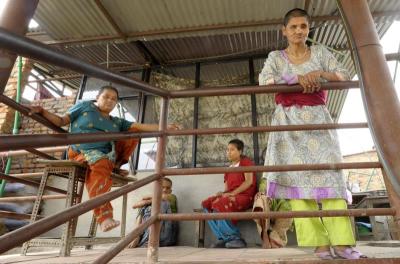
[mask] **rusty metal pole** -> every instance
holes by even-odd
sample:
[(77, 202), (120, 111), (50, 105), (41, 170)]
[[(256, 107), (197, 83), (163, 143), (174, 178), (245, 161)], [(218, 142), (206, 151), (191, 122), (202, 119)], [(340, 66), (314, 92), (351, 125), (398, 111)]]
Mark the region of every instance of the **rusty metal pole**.
[[(38, 187), (39, 185), (39, 183), (34, 181), (24, 179), (11, 176), (0, 172), (0, 179), (2, 179), (11, 182), (16, 182), (31, 186)], [(45, 186), (45, 190), (47, 190), (63, 194), (67, 194), (67, 191), (57, 188), (50, 186)]]
[(158, 220), (181, 221), (204, 220), (209, 220), (234, 219), (239, 220), (260, 219), (264, 219), (268, 218), (272, 219), (289, 218), (331, 217), (346, 216), (380, 216), (395, 215), (396, 211), (392, 208), (373, 208), (369, 209), (365, 208), (366, 209), (356, 209), (334, 210), (305, 211), (280, 211), (258, 212), (240, 212), (218, 213), (186, 213), (164, 214), (158, 214)]
[[(2, 12), (0, 15), (0, 27), (6, 29), (19, 35), (24, 36), (27, 31), (28, 26), (31, 19), (36, 9), (39, 0), (32, 0), (28, 1), (22, 0), (8, 0), (6, 3)], [(3, 94), (6, 85), (15, 62), (17, 54), (11, 53), (7, 51), (0, 49), (0, 94)]]
[(381, 169), (383, 177), (387, 192), (388, 192), (388, 197), (391, 207), (395, 209), (395, 213), (393, 221), (395, 225), (397, 230), (400, 230), (400, 197), (395, 191), (393, 188), (393, 186), (390, 181), (384, 169), (383, 168)]
[[(160, 221), (158, 220), (151, 225), (150, 229), (150, 233), (148, 245), (147, 258), (148, 263), (156, 263), (158, 260), (158, 255), (160, 232)], [(167, 137), (164, 133), (159, 139), (157, 147), (156, 166), (155, 173), (163, 176), (162, 172), (164, 168), (165, 160), (166, 145), (167, 141)], [(152, 201), (152, 216), (158, 216), (160, 212), (162, 191), (161, 178), (154, 182), (154, 189)], [(168, 99), (163, 97), (161, 104), (160, 113), (159, 130), (165, 132), (167, 128), (168, 106)]]
[(388, 177), (395, 191), (400, 195), (400, 156), (398, 151), (400, 148), (400, 141), (398, 136), (400, 133), (400, 104), (396, 92), (379, 39), (371, 13), (366, 0), (355, 0), (349, 1), (337, 0), (338, 7), (342, 16), (353, 52), (353, 57), (360, 81), (361, 91), (368, 120), (376, 147)]

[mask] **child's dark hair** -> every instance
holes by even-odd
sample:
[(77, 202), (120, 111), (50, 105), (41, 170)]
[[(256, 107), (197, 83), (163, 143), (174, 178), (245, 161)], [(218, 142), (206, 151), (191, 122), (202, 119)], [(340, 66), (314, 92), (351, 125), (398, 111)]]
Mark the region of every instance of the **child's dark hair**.
[(244, 148), (244, 144), (243, 141), (242, 141), (239, 139), (234, 139), (228, 142), (230, 143), (227, 144), (231, 144), (235, 145), (238, 150), (242, 152)]
[(111, 85), (104, 85), (106, 86), (102, 86), (99, 91), (98, 94), (99, 97), (105, 90), (110, 90), (114, 91), (117, 95), (117, 100), (119, 97), (119, 93), (117, 89), (118, 88), (116, 88)]
[(166, 181), (170, 183), (172, 187), (172, 180), (168, 178), (165, 177), (161, 179), (164, 181)]
[(310, 25), (311, 19), (311, 18), (308, 13), (304, 10), (299, 8), (294, 8), (286, 13), (284, 17), (284, 26), (287, 26), (288, 23), (291, 18), (296, 17), (305, 17)]

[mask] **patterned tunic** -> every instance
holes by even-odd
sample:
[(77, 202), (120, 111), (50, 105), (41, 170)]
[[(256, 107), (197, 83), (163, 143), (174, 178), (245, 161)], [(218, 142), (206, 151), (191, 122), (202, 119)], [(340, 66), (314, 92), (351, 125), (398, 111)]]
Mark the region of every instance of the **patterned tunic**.
[[(341, 162), (342, 158), (336, 132), (335, 130), (311, 130), (309, 131), (297, 131), (275, 132), (270, 134), (268, 142), (265, 160), (265, 165), (302, 164), (335, 163)], [(324, 171), (267, 172), (262, 175), (267, 181), (266, 193), (269, 197), (287, 199), (315, 199), (342, 198), (347, 199), (346, 188), (343, 172), (339, 170), (328, 170)], [(282, 52), (276, 51), (270, 53), (260, 74), (259, 79), (260, 85), (285, 83), (283, 76), (292, 75), (303, 75), (311, 71), (322, 70), (328, 72), (338, 72), (347, 76), (346, 70), (341, 67), (333, 55), (322, 46), (312, 46), (310, 59), (302, 64), (296, 65), (289, 62)], [(300, 105), (296, 104), (286, 107), (279, 104), (276, 108), (271, 124), (272, 126), (281, 125), (320, 124), (333, 122), (325, 105)]]
[[(83, 133), (106, 132), (115, 132), (128, 131), (132, 124), (132, 122), (120, 118), (109, 116), (109, 118), (103, 117), (94, 103), (90, 101), (82, 101), (71, 107), (67, 112), (71, 120), (70, 133)], [(97, 142), (71, 145), (73, 150), (79, 153), (83, 153), (89, 164), (93, 164), (100, 159), (107, 158), (113, 162), (115, 162), (115, 145), (113, 141), (109, 142)]]

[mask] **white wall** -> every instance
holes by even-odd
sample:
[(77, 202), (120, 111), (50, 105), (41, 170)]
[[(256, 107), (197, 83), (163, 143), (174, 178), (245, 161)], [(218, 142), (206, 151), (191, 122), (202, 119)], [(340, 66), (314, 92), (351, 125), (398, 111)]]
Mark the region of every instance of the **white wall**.
[[(178, 197), (178, 213), (184, 213), (193, 212), (193, 209), (201, 207), (201, 201), (211, 195), (223, 190), (223, 174), (216, 174), (214, 175), (173, 176), (169, 177), (173, 182), (173, 193)], [(153, 184), (149, 184), (133, 192), (128, 195), (127, 229), (127, 233), (134, 228), (137, 211), (132, 209), (132, 205), (144, 195), (152, 194)], [(185, 246), (194, 246), (195, 236), (195, 222), (191, 221), (184, 221), (179, 223), (180, 230), (178, 244)], [(247, 221), (240, 221), (238, 225), (244, 238), (250, 246), (260, 245), (261, 241), (258, 235), (254, 221), (249, 220)], [(86, 236), (89, 228), (92, 213), (90, 211), (79, 218), (77, 232), (77, 236)], [(44, 212), (47, 215), (52, 214), (60, 210), (64, 207), (64, 200), (45, 201)], [(114, 208), (114, 218), (121, 220), (122, 197), (111, 202)], [(215, 239), (206, 223), (205, 247), (209, 246)], [(99, 231), (97, 236), (119, 236), (120, 229), (118, 228), (106, 233)], [(61, 228), (47, 232), (46, 236), (56, 236), (60, 233)], [(57, 182), (52, 183), (54, 186), (61, 187), (65, 186), (65, 180), (57, 180)], [(137, 175), (138, 179), (141, 179), (152, 174), (151, 172), (142, 172)], [(87, 201), (87, 194), (85, 190), (83, 200)]]

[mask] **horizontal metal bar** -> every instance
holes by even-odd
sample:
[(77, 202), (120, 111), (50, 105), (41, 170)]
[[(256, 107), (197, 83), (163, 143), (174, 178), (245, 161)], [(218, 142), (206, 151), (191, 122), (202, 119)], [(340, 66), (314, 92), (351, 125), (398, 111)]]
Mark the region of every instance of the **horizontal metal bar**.
[(212, 174), (217, 174), (229, 172), (272, 172), (295, 171), (318, 170), (329, 170), (352, 169), (379, 168), (382, 168), (382, 165), (378, 162), (355, 162), (351, 163), (342, 163), (320, 164), (298, 164), (282, 165), (260, 166), (227, 167), (218, 167), (196, 168), (170, 169), (164, 169), (162, 172), (163, 175), (168, 176), (185, 176), (189, 175)]
[[(0, 218), (6, 218), (22, 220), (29, 219), (31, 218), (31, 215), (29, 214), (22, 214), (13, 212), (5, 211), (0, 211)], [(38, 215), (37, 218), (43, 218), (43, 217)]]
[(128, 131), (126, 132), (117, 132), (93, 133), (71, 134), (46, 134), (26, 135), (0, 136), (0, 151), (16, 150), (21, 149), (41, 147), (59, 146), (63, 146), (67, 144), (73, 144), (93, 142), (97, 142), (115, 140), (122, 140), (134, 138), (148, 138), (161, 136), (162, 132), (153, 132), (133, 133)]
[(54, 157), (43, 152), (37, 150), (33, 148), (28, 148), (24, 149), (26, 150), (32, 154), (36, 155), (42, 158), (50, 160), (56, 160), (58, 159)]
[(62, 133), (66, 133), (67, 131), (55, 125), (48, 120), (42, 116), (38, 114), (31, 114), (30, 116), (30, 109), (18, 103), (6, 96), (2, 94), (0, 94), (0, 102), (18, 111), (22, 114), (31, 118), (49, 128), (57, 132)]
[(308, 211), (290, 211), (252, 212), (243, 212), (221, 213), (187, 213), (165, 214), (159, 214), (158, 219), (162, 221), (166, 220), (177, 221), (209, 220), (232, 219), (240, 220), (257, 219), (263, 219), (268, 218), (272, 219), (283, 218), (293, 218), (316, 217), (327, 217), (350, 216), (384, 216), (395, 215), (395, 208), (374, 208), (372, 209), (360, 209), (338, 210), (330, 210)]
[[(29, 80), (25, 82), (27, 83), (40, 83), (52, 81), (57, 81), (73, 79), (79, 79), (83, 77), (83, 75), (73, 75), (71, 76), (54, 77), (44, 78), (46, 79), (41, 79)], [(12, 84), (17, 82), (16, 81), (9, 81), (8, 84)]]
[[(23, 156), (31, 154), (32, 153), (26, 150), (16, 150), (14, 151), (10, 151), (2, 152), (1, 151), (0, 156), (10, 157), (14, 157)], [(41, 151), (39, 152), (47, 153), (62, 152), (67, 150), (68, 148), (68, 146), (59, 146), (57, 147), (39, 148), (36, 149), (36, 151)], [(0, 138), (1, 140), (1, 136)]]
[(14, 174), (10, 174), (10, 176), (17, 178), (36, 178), (40, 179), (42, 177), (43, 173), (44, 172), (33, 172), (31, 173), (22, 173)]
[[(20, 202), (31, 201), (35, 201), (37, 197), (38, 196), (16, 196), (14, 197), (0, 197), (0, 203), (3, 202)], [(47, 200), (60, 199), (64, 199), (68, 196), (66, 195), (43, 195), (42, 198), (42, 200)]]
[[(275, 84), (277, 85), (257, 86), (249, 86), (227, 87), (217, 87), (197, 89), (191, 89), (174, 91), (170, 92), (170, 98), (184, 98), (188, 97), (211, 96), (220, 96), (237, 95), (241, 95), (253, 93), (257, 94), (261, 93), (294, 92), (302, 92), (303, 88), (299, 85), (295, 85)], [(340, 90), (358, 88), (360, 83), (357, 81), (344, 81), (342, 82), (328, 82), (322, 84), (321, 90)]]
[(18, 245), (35, 237), (64, 223), (70, 219), (83, 214), (110, 201), (139, 188), (147, 184), (159, 179), (162, 175), (154, 174), (145, 178), (132, 183), (128, 184), (113, 191), (100, 195), (95, 198), (89, 200), (78, 204), (69, 208), (23, 227), (6, 234), (0, 237), (0, 254), (1, 254)]
[(240, 133), (265, 132), (293, 131), (310, 130), (319, 130), (342, 129), (368, 128), (368, 123), (345, 123), (339, 124), (333, 123), (331, 124), (320, 124), (298, 125), (293, 125), (271, 126), (245, 127), (210, 128), (202, 129), (171, 130), (169, 130), (165, 133), (169, 136), (188, 135), (202, 135), (217, 134)]
[(385, 54), (385, 57), (387, 61), (389, 61), (400, 60), (400, 53), (391, 53), (389, 54)]
[[(39, 187), (40, 184), (36, 182), (24, 179), (11, 176), (0, 172), (0, 179), (4, 179), (4, 180), (12, 182), (16, 182), (28, 185), (30, 186)], [(45, 189), (51, 191), (63, 194), (67, 194), (67, 191), (57, 188), (49, 186), (45, 186)]]
[(130, 242), (131, 242), (137, 237), (143, 233), (147, 228), (155, 222), (157, 221), (157, 217), (158, 216), (154, 215), (147, 220), (143, 223), (142, 223), (116, 244), (104, 253), (97, 258), (93, 263), (94, 264), (106, 264), (112, 259), (119, 253), (128, 246)]
[[(6, 145), (0, 144), (0, 151), (17, 149), (30, 147), (49, 146), (103, 141), (110, 140), (118, 140), (127, 139), (135, 137), (145, 138), (148, 137), (157, 137), (162, 135), (161, 131), (156, 132), (136, 133), (129, 132), (111, 133), (69, 134), (29, 135), (1, 136), (2, 142), (7, 142)], [(193, 129), (181, 130), (169, 130), (165, 133), (170, 136), (187, 135), (225, 134), (230, 133), (240, 133), (286, 131), (311, 130), (342, 129), (368, 128), (368, 123), (348, 123), (346, 124), (322, 124), (300, 125), (276, 126), (248, 127), (234, 128), (235, 127), (227, 128)], [(6, 155), (21, 155), (27, 152), (15, 151), (13, 152), (7, 152)], [(63, 151), (64, 147), (56, 149)]]
[(126, 86), (135, 90), (155, 95), (166, 97), (169, 95), (169, 92), (163, 89), (156, 87), (144, 82), (130, 78), (121, 74), (114, 72), (102, 67), (94, 65), (59, 50), (56, 50), (40, 42), (24, 37), (17, 35), (0, 27), (0, 48), (16, 53), (22, 56), (38, 60), (61, 67), (70, 69), (79, 73), (84, 74), (98, 78), (108, 82), (110, 82)]

